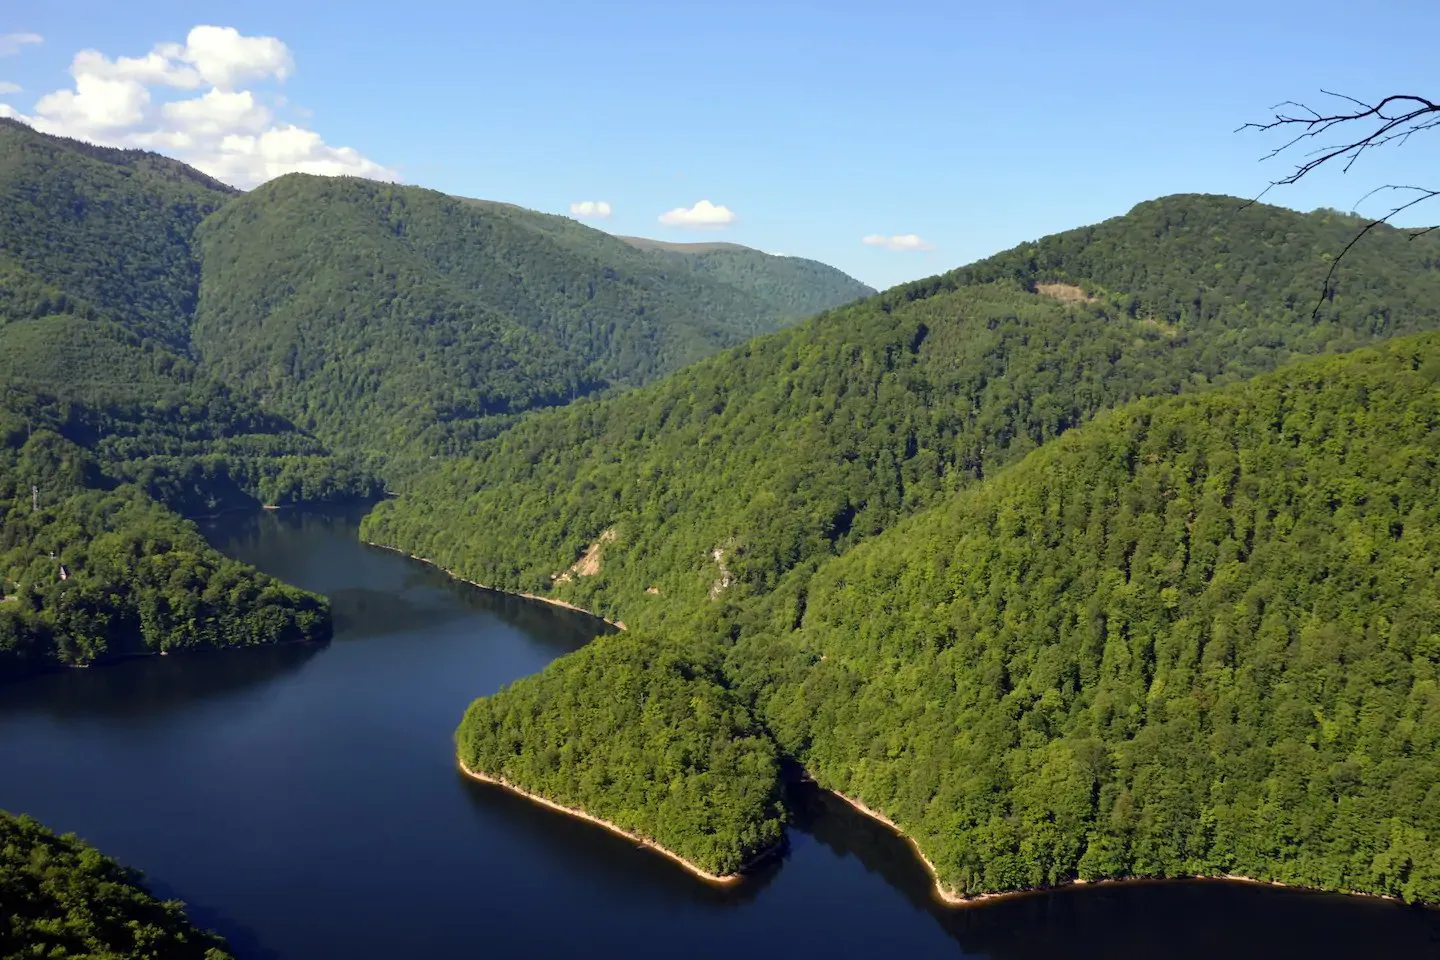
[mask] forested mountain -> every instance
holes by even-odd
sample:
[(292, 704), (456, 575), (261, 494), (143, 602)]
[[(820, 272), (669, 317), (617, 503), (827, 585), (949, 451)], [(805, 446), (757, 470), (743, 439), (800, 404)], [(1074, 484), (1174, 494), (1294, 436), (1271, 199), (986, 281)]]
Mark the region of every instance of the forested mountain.
[(190, 235), (201, 220), (222, 205), (235, 191), (176, 161), (145, 152), (118, 150), (40, 134), (15, 120), (0, 118), (0, 307), (0, 323), (58, 315), (104, 317), (175, 348), (184, 346), (198, 283), (199, 270), (190, 247)]
[(224, 941), (216, 934), (196, 928), (185, 915), (183, 903), (159, 900), (145, 890), (141, 878), (72, 835), (57, 836), (32, 819), (0, 812), (0, 901), (8, 914), (0, 928), (0, 957), (19, 957), (154, 958), (158, 960), (228, 960), (231, 956)]
[(39, 134), (14, 121), (0, 120), (0, 388), (0, 409), (32, 430), (50, 429), (92, 452), (112, 475), (142, 484), (149, 493), (184, 511), (198, 513), (258, 501), (273, 503), (372, 492), (379, 484), (331, 457), (320, 443), (206, 375), (189, 352), (189, 331), (201, 278), (190, 240), (200, 221), (233, 196), (234, 191), (177, 162), (139, 151), (119, 151)]
[(0, 579), (0, 674), (28, 672), (55, 663), (85, 663), (135, 652), (322, 638), (330, 627), (323, 603), (219, 557), (176, 512), (193, 515), (246, 505), (374, 497), (382, 489), (373, 467), (396, 467), (503, 424), (517, 411), (640, 380), (795, 317), (814, 298), (838, 303), (865, 291), (836, 271), (805, 272), (787, 261), (773, 278), (759, 268), (718, 280), (563, 218), (365, 181), (294, 176), (245, 196), (173, 160), (43, 135), (13, 120), (0, 120)]
[[(823, 314), (793, 329), (758, 339), (627, 395), (545, 413), (435, 469), (402, 500), (380, 505), (364, 524), (364, 536), (429, 557), (477, 581), (513, 589), (546, 590), (636, 624), (671, 608), (691, 609), (772, 590), (790, 570), (833, 556), (907, 515), (975, 482), (1106, 408), (1143, 395), (1175, 393), (1253, 376), (1300, 354), (1343, 349), (1384, 336), (1440, 326), (1440, 240), (1377, 230), (1342, 267), (1337, 294), (1312, 318), (1330, 256), (1352, 236), (1354, 222), (1328, 214), (1305, 214), (1217, 197), (1181, 196), (1143, 204), (1123, 218), (1026, 245), (982, 263)], [(596, 575), (563, 574), (607, 530)]]
[[(722, 685), (756, 703), (766, 733), (822, 783), (887, 814), (917, 841), (947, 891), (964, 896), (1101, 877), (1230, 875), (1440, 902), (1440, 436), (1440, 334), (1429, 333), (1338, 357), (1308, 360), (1254, 380), (1187, 396), (1148, 399), (1111, 411), (821, 566), (804, 584), (763, 597), (718, 630), (701, 614), (617, 646), (607, 637), (514, 688), (477, 702), (460, 728), (461, 756), (502, 769), (521, 786), (612, 804), (629, 790), (628, 815), (644, 823), (667, 817), (671, 837), (704, 827), (638, 790), (645, 770), (675, 746), (639, 721), (617, 733), (638, 747), (558, 746), (556, 732), (585, 730), (591, 703), (631, 704), (646, 682), (629, 650), (688, 649), (691, 661), (726, 655)], [(676, 700), (713, 682), (670, 671)], [(688, 756), (706, 756), (720, 744), (687, 743)]]
[[(742, 645), (771, 651), (780, 642), (793, 658), (758, 682), (769, 726), (821, 782), (885, 811), (916, 839), (946, 884), (964, 893), (1050, 884), (1072, 878), (1233, 873), (1296, 884), (1440, 902), (1440, 335), (1428, 334), (1339, 357), (1311, 361), (1215, 393), (1140, 402), (1099, 418), (992, 478), (821, 567), (795, 609)], [(738, 648), (732, 662), (739, 673), (759, 662)]]
[(804, 258), (766, 253), (736, 244), (720, 242), (672, 243), (636, 237), (619, 237), (627, 243), (665, 258), (669, 263), (757, 294), (793, 318), (807, 317), (838, 305), (872, 295), (876, 292), (831, 266)]
[(208, 369), (332, 443), (388, 454), (410, 445), (426, 453), (454, 450), (509, 423), (513, 413), (558, 404), (612, 386), (632, 386), (807, 313), (871, 292), (833, 268), (748, 251), (734, 268), (710, 268), (687, 258), (647, 252), (570, 220), (503, 204), (455, 198), (430, 190), (355, 179), (289, 175), (266, 184), (220, 210), (198, 231), (203, 277), (194, 336)]
[(40, 135), (17, 123), (0, 121), (0, 528), (0, 677), (136, 653), (326, 638), (330, 616), (324, 600), (285, 586), (213, 551), (192, 525), (170, 511), (201, 513), (244, 504), (365, 495), (379, 488), (375, 480), (329, 455), (318, 442), (207, 377), (188, 353), (188, 332), (200, 279), (189, 238), (200, 221), (234, 193), (183, 165), (143, 152), (111, 150)]
[(371, 492), (375, 485), (329, 454), (360, 455), (382, 467), (404, 451), (419, 459), (503, 428), (520, 411), (637, 383), (811, 312), (871, 292), (838, 271), (811, 262), (745, 251), (740, 268), (715, 270), (646, 250), (569, 220), (501, 204), (354, 179), (289, 176), (243, 195), (172, 159), (43, 135), (16, 121), (0, 119), (0, 372), (12, 407), (80, 405), (59, 419), (84, 421), (90, 433), (122, 433), (132, 474), (195, 473), (193, 459), (202, 458), (224, 495), (190, 485), (184, 509), (234, 504), (237, 490), (269, 502)]

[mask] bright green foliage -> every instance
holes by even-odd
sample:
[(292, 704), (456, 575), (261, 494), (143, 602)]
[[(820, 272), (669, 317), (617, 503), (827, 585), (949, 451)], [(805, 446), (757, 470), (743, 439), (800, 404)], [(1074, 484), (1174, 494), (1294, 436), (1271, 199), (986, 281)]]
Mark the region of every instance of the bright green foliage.
[(1134, 403), (1062, 438), (1009, 469), (821, 567), (804, 592), (800, 628), (750, 634), (733, 650), (732, 672), (750, 673), (761, 656), (782, 666), (756, 679), (768, 722), (819, 781), (886, 811), (915, 837), (946, 883), (967, 894), (1048, 884), (1072, 878), (1233, 873), (1312, 886), (1440, 902), (1440, 334), (1301, 365), (1215, 393)]
[(522, 410), (560, 404), (612, 385), (631, 386), (797, 317), (813, 305), (832, 306), (870, 291), (829, 267), (800, 273), (787, 260), (752, 252), (745, 270), (723, 274), (687, 266), (662, 253), (649, 253), (567, 219), (502, 204), (457, 199), (434, 191), (356, 179), (290, 175), (270, 182), (219, 210), (199, 231), (204, 274), (194, 338), (210, 370), (329, 441), (387, 458), (410, 446), (422, 453), (459, 449), (472, 438), (493, 433)]
[[(1440, 243), (1382, 230), (1340, 274), (1340, 293), (1315, 322), (1312, 298), (1264, 299), (1261, 287), (1288, 269), (1296, 288), (1319, 292), (1326, 264), (1319, 251), (1340, 249), (1354, 225), (1328, 214), (1308, 215), (1221, 198), (1192, 196), (1145, 203), (1125, 218), (1045, 240), (964, 270), (824, 314), (791, 330), (753, 341), (628, 395), (537, 415), (461, 458), (438, 465), (401, 500), (380, 505), (364, 524), (364, 536), (430, 557), (470, 578), (509, 588), (546, 589), (604, 529), (616, 528), (599, 575), (556, 584), (555, 593), (634, 623), (654, 623), (653, 612), (700, 606), (725, 579), (716, 550), (734, 582), (721, 592), (727, 601), (774, 589), (788, 572), (832, 555), (987, 475), (1102, 410), (1143, 395), (1173, 393), (1255, 375), (1300, 354), (1327, 351), (1440, 323)], [(1098, 292), (1095, 301), (1067, 303), (1033, 290), (1045, 282), (1081, 280)], [(1100, 292), (1089, 276), (1138, 284), (1144, 293)], [(1387, 310), (1391, 302), (1411, 304), (1405, 312)]]
[(35, 957), (110, 960), (228, 960), (231, 956), (224, 941), (216, 934), (196, 928), (185, 915), (183, 903), (159, 900), (145, 890), (138, 874), (119, 865), (73, 835), (57, 836), (29, 817), (0, 813), (0, 955), (9, 958)]
[(457, 732), (458, 756), (467, 767), (505, 780), (560, 804), (575, 807), (653, 841), (713, 873), (728, 874), (780, 840), (783, 827), (776, 748), (745, 708), (724, 686), (713, 657), (698, 656), (652, 638), (623, 634), (600, 637), (581, 650), (554, 662), (541, 673), (472, 703)]

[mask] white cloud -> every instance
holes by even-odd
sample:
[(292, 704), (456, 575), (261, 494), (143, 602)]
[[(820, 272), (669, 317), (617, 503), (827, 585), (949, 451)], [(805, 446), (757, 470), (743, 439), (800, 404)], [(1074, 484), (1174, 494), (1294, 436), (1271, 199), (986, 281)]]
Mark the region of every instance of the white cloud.
[(9, 82), (0, 81), (0, 95), (6, 95), (21, 92), (22, 88), (17, 84)]
[(662, 214), (658, 219), (663, 224), (670, 226), (701, 227), (719, 227), (727, 225), (735, 221), (736, 215), (725, 206), (712, 204), (708, 199), (702, 199), (689, 208), (679, 207)]
[(229, 92), (213, 88), (202, 96), (163, 104), (161, 109), (162, 117), (173, 127), (194, 134), (213, 136), (222, 136), (232, 133), (261, 133), (271, 121), (269, 110), (258, 103), (251, 91)]
[(161, 54), (158, 49), (142, 57), (119, 57), (112, 60), (99, 51), (87, 49), (76, 54), (72, 61), (70, 72), (77, 79), (83, 76), (116, 81), (134, 82), (143, 85), (163, 85), (186, 89), (197, 89), (203, 82), (197, 71), (181, 62)]
[(572, 215), (579, 217), (585, 217), (608, 218), (612, 212), (611, 205), (605, 201), (591, 201), (587, 200), (571, 204), (569, 209)]
[(74, 90), (59, 90), (41, 97), (36, 103), (37, 127), (47, 132), (91, 138), (139, 124), (145, 119), (150, 102), (149, 90), (138, 81), (81, 73), (75, 76), (76, 85)]
[(242, 36), (235, 28), (200, 25), (192, 29), (183, 48), (173, 44), (163, 45), (160, 49), (191, 65), (206, 82), (222, 89), (229, 89), (242, 80), (272, 78), (283, 81), (294, 71), (294, 61), (288, 47), (276, 37)]
[[(254, 90), (235, 88), (244, 81), (282, 82), (294, 71), (294, 59), (286, 44), (274, 37), (246, 37), (231, 27), (197, 26), (188, 33), (185, 43), (159, 43), (143, 56), (111, 58), (96, 50), (81, 50), (71, 63), (74, 86), (41, 96), (28, 118), (0, 103), (0, 115), (20, 119), (47, 133), (80, 138), (107, 145), (155, 150), (171, 154), (226, 182), (246, 188), (291, 171), (397, 180), (399, 175), (348, 147), (330, 146), (318, 133), (292, 123), (279, 123)], [(176, 91), (204, 91), (196, 95), (177, 97)], [(273, 95), (271, 102), (284, 105), (284, 99)]]
[(879, 234), (872, 234), (863, 237), (861, 242), (867, 245), (882, 247), (889, 250), (903, 252), (912, 252), (927, 251), (935, 249), (933, 244), (914, 234), (899, 234), (887, 236)]
[(23, 47), (27, 45), (37, 45), (43, 43), (43, 36), (33, 33), (19, 32), (17, 33), (0, 34), (0, 57), (11, 56), (20, 53)]

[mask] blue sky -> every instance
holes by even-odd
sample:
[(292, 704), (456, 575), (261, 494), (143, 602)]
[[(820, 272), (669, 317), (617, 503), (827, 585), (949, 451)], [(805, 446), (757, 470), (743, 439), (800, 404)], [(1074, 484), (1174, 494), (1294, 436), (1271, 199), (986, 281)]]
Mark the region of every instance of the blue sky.
[[(46, 101), (53, 129), (102, 140), (146, 144), (210, 164), (234, 181), (247, 184), (284, 165), (258, 168), (260, 130), (292, 125), (316, 135), (293, 150), (308, 162), (397, 174), (405, 182), (562, 213), (583, 200), (608, 202), (611, 216), (586, 221), (607, 230), (680, 240), (720, 238), (829, 262), (878, 287), (945, 270), (1030, 238), (1123, 213), (1138, 201), (1173, 192), (1255, 193), (1286, 170), (1283, 161), (1257, 162), (1273, 141), (1232, 131), (1284, 99), (1317, 99), (1322, 86), (1367, 98), (1397, 91), (1440, 97), (1433, 42), (1440, 29), (1440, 4), (1429, 2), (1070, 3), (854, 2), (440, 2), (379, 3), (9, 0), (0, 10), (0, 35), (37, 34), (44, 42), (0, 44), (0, 82), (22, 88), (0, 97), (10, 114), (35, 119), (45, 95), (78, 88), (71, 63), (81, 49), (99, 51), (96, 76), (141, 75), (115, 58), (140, 58), (169, 42), (165, 69), (200, 71), (183, 79), (144, 77), (146, 117), (214, 88), (224, 96), (173, 114), (191, 126), (158, 132), (79, 112), (75, 98)], [(1270, 196), (1288, 207), (1351, 206), (1383, 182), (1440, 182), (1440, 135), (1365, 162), (1348, 176), (1326, 175)], [(702, 200), (727, 208), (734, 222), (704, 230), (661, 224), (660, 215)], [(273, 37), (281, 44), (201, 48), (186, 39), (199, 24), (234, 27), (234, 37)], [(901, 251), (863, 244), (862, 237), (914, 234), (924, 249)], [(240, 158), (213, 153), (231, 131), (246, 154)], [(252, 70), (235, 57), (262, 59)]]

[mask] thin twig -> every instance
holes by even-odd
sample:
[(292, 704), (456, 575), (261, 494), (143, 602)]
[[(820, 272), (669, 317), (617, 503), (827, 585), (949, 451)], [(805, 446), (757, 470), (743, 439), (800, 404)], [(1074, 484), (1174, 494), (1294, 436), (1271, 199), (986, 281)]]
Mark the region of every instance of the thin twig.
[[(1236, 131), (1255, 130), (1263, 133), (1280, 129), (1295, 131), (1289, 139), (1265, 155), (1262, 160), (1272, 159), (1310, 140), (1342, 127), (1348, 131), (1358, 127), (1362, 135), (1348, 141), (1317, 148), (1304, 154), (1305, 159), (1285, 176), (1272, 182), (1244, 207), (1252, 206), (1277, 186), (1293, 185), (1321, 166), (1339, 161), (1342, 173), (1348, 173), (1365, 153), (1377, 147), (1393, 144), (1403, 146), (1414, 134), (1440, 127), (1440, 104), (1416, 95), (1394, 94), (1370, 104), (1347, 94), (1321, 90), (1324, 95), (1355, 107), (1328, 114), (1296, 101), (1286, 101), (1271, 107), (1275, 114), (1270, 121), (1244, 124)], [(1317, 319), (1324, 302), (1334, 294), (1333, 280), (1340, 261), (1371, 231), (1418, 204), (1440, 195), (1440, 190), (1412, 186), (1388, 185), (1371, 190), (1360, 202), (1383, 190), (1414, 190), (1419, 196), (1394, 208), (1384, 216), (1367, 222), (1331, 262), (1319, 300), (1312, 314)], [(1439, 224), (1416, 230), (1408, 239), (1414, 240), (1440, 228)]]

